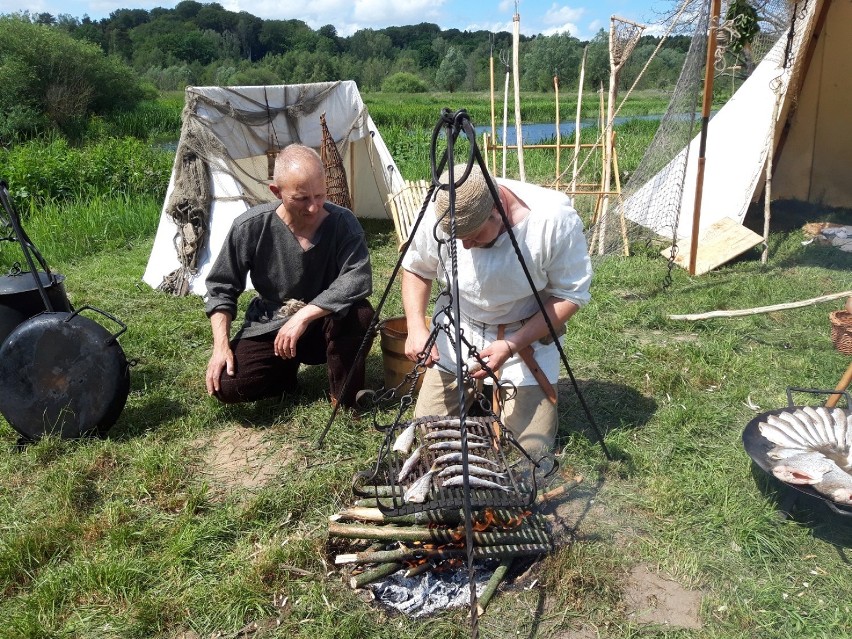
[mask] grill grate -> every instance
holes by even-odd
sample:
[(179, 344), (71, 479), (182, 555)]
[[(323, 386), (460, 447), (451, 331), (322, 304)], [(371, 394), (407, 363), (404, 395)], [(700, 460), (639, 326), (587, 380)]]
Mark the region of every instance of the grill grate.
[[(401, 423), (388, 428), (375, 471), (368, 479), (368, 485), (358, 489), (363, 494), (370, 494), (370, 486), (376, 487), (376, 496), (382, 497), (379, 508), (387, 514), (394, 516), (440, 509), (455, 509), (464, 507), (463, 464), (460, 446), (460, 419), (456, 417), (428, 416)], [(471, 508), (528, 508), (534, 503), (536, 495), (536, 469), (537, 465), (494, 417), (465, 417), (465, 424), (468, 437), (468, 464)], [(432, 473), (422, 502), (407, 498), (407, 492), (428, 473)], [(409, 450), (404, 453), (393, 449), (397, 440), (408, 428), (413, 428), (413, 439)], [(497, 485), (482, 484), (480, 479)], [(416, 461), (408, 462), (416, 455)]]

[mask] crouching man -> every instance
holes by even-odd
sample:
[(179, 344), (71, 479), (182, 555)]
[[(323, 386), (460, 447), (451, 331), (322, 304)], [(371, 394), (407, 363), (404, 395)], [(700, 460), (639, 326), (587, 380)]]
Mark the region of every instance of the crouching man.
[[(356, 391), (364, 387), (365, 360), (355, 357), (373, 318), (374, 310), (367, 299), (372, 291), (371, 264), (363, 230), (351, 211), (326, 201), (325, 171), (320, 156), (308, 147), (293, 143), (277, 154), (271, 190), (278, 200), (253, 207), (235, 220), (207, 278), (206, 313), (212, 323), (213, 351), (206, 372), (207, 393), (226, 403), (252, 401), (297, 390), (297, 374), (300, 364), (327, 364), (331, 402), (354, 408)], [(230, 329), (237, 312), (237, 300), (244, 290), (249, 276), (257, 294), (248, 306), (242, 327), (231, 340)], [(354, 371), (345, 397), (342, 390), (350, 369)]]

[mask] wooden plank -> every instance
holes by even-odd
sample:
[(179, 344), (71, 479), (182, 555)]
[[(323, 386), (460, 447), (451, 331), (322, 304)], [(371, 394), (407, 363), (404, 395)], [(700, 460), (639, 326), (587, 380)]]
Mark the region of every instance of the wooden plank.
[[(748, 229), (729, 217), (725, 217), (705, 229), (699, 238), (697, 244), (695, 274), (701, 275), (729, 261), (761, 243), (763, 239), (760, 235)], [(688, 245), (679, 251), (674, 263), (683, 268), (688, 269), (690, 262), (690, 251)], [(671, 253), (671, 246), (661, 251), (661, 255), (668, 257)]]

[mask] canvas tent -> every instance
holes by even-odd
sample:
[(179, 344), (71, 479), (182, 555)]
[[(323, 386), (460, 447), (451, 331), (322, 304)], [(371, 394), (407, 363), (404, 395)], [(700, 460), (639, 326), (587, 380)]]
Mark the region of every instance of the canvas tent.
[(367, 111), (354, 81), (299, 85), (214, 87), (188, 87), (175, 162), (152, 251), (143, 278), (149, 285), (179, 294), (190, 293), (202, 295), (206, 292), (205, 278), (234, 219), (254, 204), (275, 199), (269, 190), (270, 160), (279, 149), (299, 141), (320, 151), (323, 144), (322, 114), (327, 126), (326, 141), (332, 140), (338, 151), (345, 174), (354, 213), (363, 218), (389, 218), (388, 200), (405, 185), (395, 163)]
[[(852, 3), (848, 0), (814, 0), (796, 3), (787, 30), (728, 102), (710, 120), (707, 133), (706, 159), (698, 234), (699, 238), (712, 226), (726, 221), (741, 225), (750, 204), (757, 201), (763, 193), (766, 165), (771, 153), (773, 160), (772, 199), (794, 199), (823, 205), (852, 207), (852, 181), (848, 176), (852, 161), (852, 119), (847, 114), (852, 96)], [(674, 238), (687, 246), (692, 235), (699, 142), (698, 136), (646, 183), (627, 196), (623, 204), (624, 217), (663, 237)], [(673, 206), (665, 199), (671, 196), (670, 182), (679, 181), (680, 195), (670, 215), (660, 215), (661, 209)]]

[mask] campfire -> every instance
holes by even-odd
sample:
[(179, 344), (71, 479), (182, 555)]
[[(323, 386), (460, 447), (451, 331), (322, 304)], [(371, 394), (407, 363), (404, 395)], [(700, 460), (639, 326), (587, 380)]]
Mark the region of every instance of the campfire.
[[(534, 460), (489, 418), (467, 417), (464, 432), (467, 449), (463, 451), (461, 421), (455, 417), (426, 417), (388, 428), (375, 468), (356, 474), (353, 483), (354, 503), (329, 518), (329, 540), (335, 550), (345, 550), (334, 555), (335, 564), (346, 567), (350, 586), (354, 589), (370, 586), (403, 603), (396, 608), (416, 615), (436, 609), (432, 600), (438, 591), (444, 608), (461, 598), (463, 604), (469, 604), (468, 559), (476, 565), (477, 613), (482, 613), (516, 557), (536, 557), (554, 550), (548, 519), (537, 511), (538, 505), (569, 488), (564, 485), (547, 494), (537, 494), (537, 486), (557, 469), (555, 460), (549, 456)], [(421, 591), (419, 604), (411, 603), (416, 591)]]

